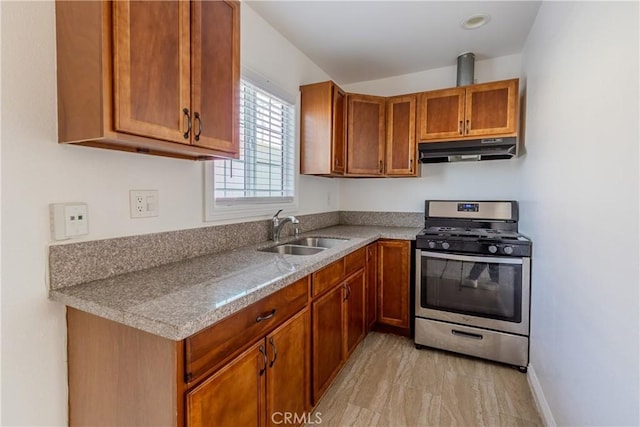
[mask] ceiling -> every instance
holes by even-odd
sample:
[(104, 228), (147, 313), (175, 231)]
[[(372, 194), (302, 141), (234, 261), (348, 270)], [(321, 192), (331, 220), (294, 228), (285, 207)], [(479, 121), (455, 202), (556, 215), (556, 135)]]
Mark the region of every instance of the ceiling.
[[(469, 51), (474, 52), (477, 61), (521, 52), (542, 1), (309, 1), (305, 0), (289, 1), (244, 1), (257, 13), (341, 85), (377, 79), (454, 65), (458, 54)], [(464, 29), (461, 24), (467, 18), (476, 14), (487, 14), (491, 16), (487, 25), (473, 30)]]

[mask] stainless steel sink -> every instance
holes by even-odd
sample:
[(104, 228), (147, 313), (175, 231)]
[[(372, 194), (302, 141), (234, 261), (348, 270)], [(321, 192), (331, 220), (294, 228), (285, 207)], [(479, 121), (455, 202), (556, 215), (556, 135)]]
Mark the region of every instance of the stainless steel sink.
[(348, 239), (335, 238), (323, 237), (305, 237), (288, 243), (291, 245), (296, 245), (312, 247), (328, 248), (332, 248), (347, 241)]
[(318, 253), (326, 249), (327, 248), (322, 247), (306, 246), (291, 244), (283, 244), (275, 246), (262, 249), (258, 251), (283, 254), (298, 255), (310, 255)]

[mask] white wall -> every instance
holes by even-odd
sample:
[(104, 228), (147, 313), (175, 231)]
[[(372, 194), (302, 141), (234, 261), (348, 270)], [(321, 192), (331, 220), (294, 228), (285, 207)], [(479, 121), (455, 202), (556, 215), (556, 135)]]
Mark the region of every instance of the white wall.
[[(2, 222), (2, 425), (64, 425), (67, 419), (66, 353), (64, 306), (48, 301), (45, 281), (46, 247), (49, 242), (48, 204), (54, 202), (82, 201), (88, 203), (90, 232), (88, 239), (96, 239), (211, 225), (203, 222), (203, 180), (202, 163), (57, 144), (56, 102), (55, 27), (54, 2), (2, 2)], [(285, 90), (297, 95), (298, 84), (327, 79), (326, 74), (262, 21), (250, 8), (242, 7), (242, 61), (254, 70), (282, 85)], [(303, 176), (300, 180), (300, 214), (336, 210), (338, 181)], [(129, 218), (128, 193), (129, 189), (159, 189), (160, 217), (133, 221)], [(333, 193), (332, 205), (327, 205), (327, 193)], [(317, 193), (325, 196), (319, 199), (312, 196)]]
[(638, 2), (543, 2), (523, 54), (527, 93), (527, 155), (523, 160), (521, 175), (521, 228), (534, 241), (531, 361), (557, 425), (640, 425), (639, 408), (639, 288), (638, 273), (639, 169)]
[[(424, 199), (517, 199), (519, 194), (519, 180), (521, 168), (521, 159), (480, 162), (420, 165), (421, 178), (367, 179), (342, 179), (340, 183), (340, 210), (355, 210), (420, 212), (424, 211)], [(386, 96), (452, 87), (456, 86), (456, 57), (452, 58), (452, 66), (380, 80), (344, 85), (343, 89), (349, 92)], [(475, 81), (479, 83), (512, 78), (520, 78), (522, 55), (511, 55), (493, 59), (475, 62)]]

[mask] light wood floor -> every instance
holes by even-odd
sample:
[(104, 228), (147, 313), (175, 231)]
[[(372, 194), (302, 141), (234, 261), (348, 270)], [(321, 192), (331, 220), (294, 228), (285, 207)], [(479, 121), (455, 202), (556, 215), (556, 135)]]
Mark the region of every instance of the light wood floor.
[(381, 426), (404, 427), (435, 426), (539, 426), (543, 425), (529, 388), (526, 375), (513, 368), (480, 360), (435, 350), (416, 350), (412, 340), (404, 337), (372, 332), (367, 336), (354, 353), (314, 411), (319, 413), (322, 420), (321, 426)]

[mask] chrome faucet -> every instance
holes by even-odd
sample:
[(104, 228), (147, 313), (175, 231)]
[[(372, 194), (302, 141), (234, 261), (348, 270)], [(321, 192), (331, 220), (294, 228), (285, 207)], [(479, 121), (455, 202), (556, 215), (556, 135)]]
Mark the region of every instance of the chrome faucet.
[(284, 225), (289, 222), (295, 225), (295, 236), (298, 236), (299, 232), (298, 223), (299, 225), (299, 220), (294, 216), (290, 216), (280, 219), (278, 216), (282, 209), (280, 209), (272, 218), (272, 240), (278, 243), (281, 231)]

